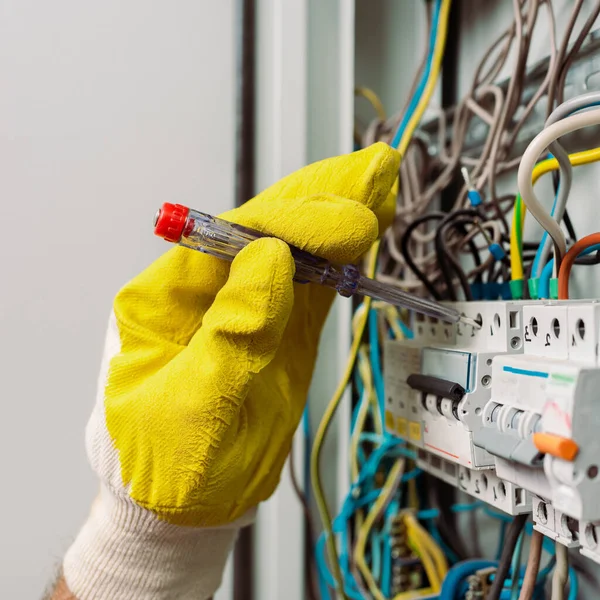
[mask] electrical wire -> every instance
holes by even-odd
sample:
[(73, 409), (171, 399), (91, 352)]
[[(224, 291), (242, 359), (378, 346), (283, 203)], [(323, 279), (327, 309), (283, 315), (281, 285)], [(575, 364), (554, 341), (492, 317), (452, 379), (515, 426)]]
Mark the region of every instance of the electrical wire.
[(600, 124), (600, 109), (592, 109), (585, 112), (575, 114), (549, 126), (537, 135), (525, 151), (521, 160), (517, 176), (519, 190), (524, 204), (544, 229), (548, 232), (554, 244), (555, 252), (555, 264), (560, 268), (560, 263), (566, 252), (566, 239), (558, 224), (547, 212), (536, 196), (532, 184), (532, 173), (538, 158), (549, 144), (563, 135), (594, 125)]
[[(324, 529), (328, 554), (337, 588), (337, 592), (345, 598), (343, 583), (338, 560), (336, 544), (333, 535), (331, 518), (323, 492), (323, 488), (320, 476), (320, 457), (324, 439), (328, 431), (353, 371), (371, 303), (370, 298), (364, 300), (365, 312), (359, 323), (350, 351), (348, 360), (341, 380), (323, 416), (316, 433), (311, 456), (311, 475), (315, 498)], [(398, 147), (400, 154), (404, 155), (414, 132), (433, 94), (441, 68), (447, 34), (450, 8), (451, 4), (450, 0), (442, 0), (440, 10), (440, 16), (431, 68), (425, 87), (414, 112), (409, 120)], [(373, 245), (369, 262), (368, 275), (372, 277), (375, 272), (380, 241)]]
[[(397, 212), (394, 227), (386, 234), (378, 278), (386, 277), (406, 288), (438, 298), (452, 297), (458, 284), (466, 297), (473, 297), (478, 283), (501, 281), (509, 276), (508, 259), (495, 261), (483, 253), (489, 245), (487, 235), (501, 246), (510, 240), (511, 279), (523, 279), (523, 270), (532, 270), (535, 277), (550, 263), (560, 265), (561, 256), (566, 258), (566, 238), (562, 256), (555, 237), (546, 234), (539, 245), (522, 241), (523, 225), (529, 198), (517, 200), (509, 238), (501, 238), (509, 208), (504, 198), (498, 198), (495, 189), (495, 178), (515, 166), (516, 162), (508, 152), (528, 113), (515, 116), (523, 95), (523, 77), (539, 8), (545, 4), (549, 12), (552, 45), (554, 25), (551, 5), (543, 0), (514, 0), (515, 19), (512, 25), (493, 45), (494, 56), (478, 69), (469, 94), (454, 110), (450, 144), (440, 141), (439, 157), (428, 156), (429, 141), (426, 134), (413, 135), (431, 95), (430, 91), (440, 44), (440, 31), (444, 25), (443, 9), (451, 3), (435, 2), (438, 17), (432, 16), (431, 37), (426, 59), (417, 79), (402, 121), (386, 119), (378, 114), (379, 121), (364, 136), (386, 136), (405, 127), (404, 133), (396, 141), (403, 158), (400, 169)], [(345, 375), (324, 416), (324, 420), (331, 420), (355, 368), (360, 399), (353, 414), (350, 465), (353, 481), (369, 481), (369, 490), (361, 490), (342, 531), (336, 518), (333, 524), (323, 519), (325, 532), (321, 552), (325, 542), (333, 575), (328, 581), (338, 594), (360, 597), (360, 588), (370, 575), (381, 593), (387, 597), (389, 584), (382, 575), (388, 550), (384, 540), (389, 516), (401, 506), (400, 497), (406, 502), (407, 484), (398, 483), (393, 494), (376, 482), (390, 466), (391, 455), (384, 440), (388, 434), (381, 431), (373, 433), (371, 427), (382, 421), (383, 386), (381, 376), (380, 345), (385, 336), (398, 337), (405, 335), (395, 314), (373, 303), (364, 302), (356, 313), (352, 349)], [(481, 194), (482, 204), (471, 218), (454, 214), (466, 204), (467, 188), (460, 190), (450, 216), (440, 213), (423, 214), (440, 191), (453, 184), (460, 164), (470, 165), (474, 190)], [(558, 228), (565, 215), (573, 158), (556, 149), (558, 136), (547, 146), (557, 159), (553, 159), (553, 169), (562, 168), (552, 215), (546, 215)], [(566, 61), (568, 44), (581, 4), (579, 0), (572, 12), (573, 22), (562, 40), (561, 50), (552, 49), (550, 67), (544, 81), (534, 95), (539, 98), (559, 80)], [(483, 121), (489, 129), (482, 155), (471, 159), (463, 150), (468, 125), (473, 118)], [(411, 546), (435, 582), (439, 575), (434, 551), (420, 534), (412, 532)], [(514, 74), (506, 94), (490, 85), (515, 48), (517, 54)], [(350, 549), (348, 559), (336, 575), (337, 560), (334, 533), (342, 533), (342, 546)], [(373, 454), (381, 450), (386, 457), (379, 471), (364, 475), (363, 470)], [(316, 441), (311, 458), (311, 476), (319, 466), (317, 441), (320, 446), (330, 424), (322, 424), (325, 433)], [(468, 272), (460, 260), (467, 251), (473, 256), (475, 267)], [(529, 171), (532, 191), (536, 170), (540, 175), (549, 162), (543, 161)], [(364, 573), (355, 556), (359, 535), (364, 543), (362, 550)], [(513, 568), (511, 596), (515, 597), (515, 582), (519, 584), (519, 568)], [(445, 140), (441, 133), (447, 117), (444, 113), (440, 118), (439, 140)], [(552, 244), (555, 248), (556, 261), (546, 261)], [(362, 339), (368, 323), (369, 344)], [(535, 104), (530, 99), (524, 111), (530, 111)], [(439, 225), (433, 228), (418, 228), (432, 222)], [(315, 487), (315, 496), (323, 495), (318, 483)], [(370, 589), (361, 597), (376, 597)], [(420, 590), (408, 597), (415, 597), (429, 590)], [(560, 91), (552, 89), (552, 94), (560, 99)], [(501, 589), (507, 578), (499, 576)], [(513, 252), (513, 237), (519, 252)], [(544, 146), (533, 159), (535, 163)], [(483, 92), (484, 82), (490, 88)]]
[[(560, 167), (560, 187), (553, 215), (558, 223), (562, 221), (570, 191), (572, 179), (572, 167), (567, 153), (557, 140), (549, 144), (549, 150), (556, 158)], [(557, 122), (566, 117), (579, 111), (600, 105), (600, 93), (596, 92), (581, 95), (566, 101), (556, 108), (550, 115), (546, 121), (545, 127)], [(538, 264), (542, 267), (547, 262), (551, 249), (551, 244), (546, 231), (540, 247)], [(539, 275), (539, 271), (534, 268), (534, 276)]]
[(579, 34), (566, 56), (561, 67), (556, 88), (557, 103), (561, 104), (563, 101), (566, 77), (569, 69), (576, 56), (583, 44), (600, 13), (600, 0), (598, 0), (581, 29)]
[[(522, 247), (523, 247), (522, 234), (526, 212), (520, 195), (518, 195), (515, 202), (515, 210), (513, 214), (510, 243), (511, 280), (519, 280), (523, 279)], [(569, 155), (569, 159), (573, 167), (594, 163), (600, 160), (600, 146), (593, 149), (575, 153)], [(536, 164), (531, 176), (532, 183), (534, 186), (541, 176), (547, 173), (559, 169), (558, 161), (554, 158), (550, 158), (542, 161)]]
[(363, 86), (356, 87), (354, 92), (356, 97), (361, 97), (367, 100), (374, 110), (381, 121), (385, 121), (387, 117), (385, 109), (383, 104), (381, 100), (377, 94), (371, 89), (367, 87)]
[(528, 518), (529, 514), (524, 514), (515, 516), (507, 529), (505, 539), (505, 544), (499, 562), (497, 570), (486, 600), (500, 600), (501, 593), (504, 585), (504, 582), (510, 569), (511, 560), (520, 535)]
[(433, 581), (428, 573), (429, 583), (435, 591), (439, 591), (442, 582), (448, 571), (448, 565), (447, 560), (442, 551), (425, 529), (420, 524), (414, 516), (409, 512), (405, 512), (403, 516), (409, 535), (414, 538), (418, 539), (423, 548), (425, 553), (428, 553), (432, 557), (436, 575)]
[(543, 534), (537, 530), (533, 530), (529, 551), (529, 556), (521, 590), (518, 600), (532, 600), (536, 585), (540, 567), (543, 539)]
[[(438, 32), (442, 8), (442, 0), (436, 0), (433, 15), (430, 32), (427, 57), (424, 63), (424, 67), (421, 72), (419, 78), (419, 82), (413, 92), (409, 104), (403, 112), (403, 116), (390, 143), (394, 147), (399, 147), (401, 141), (410, 122), (410, 119), (417, 108), (419, 100), (426, 92), (426, 88), (435, 58), (436, 47), (438, 40)], [(445, 45), (445, 38), (441, 43)]]
[(412, 233), (420, 226), (428, 222), (436, 220), (442, 221), (446, 216), (442, 213), (429, 213), (414, 220), (407, 228), (401, 240), (401, 252), (407, 265), (419, 279), (434, 299), (441, 300), (442, 296), (434, 286), (429, 278), (422, 272), (413, 259), (410, 252), (410, 242)]
[(556, 565), (552, 579), (552, 585), (551, 600), (564, 600), (565, 596), (565, 587), (569, 576), (568, 551), (566, 547), (558, 542), (555, 543)]
[[(325, 533), (327, 551), (337, 589), (337, 593), (346, 598), (332, 526), (332, 521), (324, 494), (320, 471), (320, 460), (323, 443), (335, 414), (340, 403), (352, 374), (361, 342), (362, 335), (366, 327), (368, 314), (371, 304), (371, 298), (366, 297), (364, 301), (364, 310), (357, 324), (357, 332), (353, 340), (344, 372), (336, 390), (329, 404), (326, 409), (316, 432), (311, 455), (311, 479), (315, 498)], [(376, 269), (377, 251), (380, 242), (376, 242), (370, 251), (369, 265), (367, 271), (368, 275), (372, 277)]]
[(441, 69), (447, 36), (450, 10), (451, 4), (451, 0), (442, 0), (440, 10), (439, 24), (437, 28), (436, 40), (431, 63), (431, 70), (418, 105), (407, 124), (406, 129), (401, 137), (397, 147), (401, 155), (404, 156), (414, 132), (417, 127), (434, 92)]
[(364, 556), (368, 533), (372, 527), (376, 519), (380, 517), (398, 487), (400, 483), (405, 466), (405, 459), (398, 459), (390, 471), (383, 487), (377, 499), (374, 503), (359, 531), (354, 551), (354, 559), (362, 575), (366, 582), (372, 596), (377, 600), (386, 600), (378, 586), (372, 573), (367, 564)]
[(559, 271), (558, 280), (558, 298), (562, 300), (569, 299), (569, 280), (572, 267), (579, 254), (583, 252), (589, 248), (600, 244), (600, 233), (593, 233), (578, 240), (571, 248), (566, 255)]
[(519, 592), (520, 574), (520, 570), (523, 547), (524, 539), (525, 535), (523, 530), (519, 537), (513, 556), (511, 567), (511, 576), (512, 578), (510, 600), (518, 600)]
[[(575, 260), (574, 264), (579, 265), (577, 264), (592, 266), (600, 263), (600, 245), (592, 244), (580, 252)], [(551, 297), (550, 292), (550, 282), (553, 270), (553, 259), (550, 259), (548, 263), (545, 266), (539, 279), (538, 290), (538, 295), (539, 299), (546, 299)], [(594, 256), (589, 255), (594, 254)]]
[(560, 72), (563, 67), (567, 52), (568, 45), (576, 23), (577, 17), (579, 16), (584, 0), (577, 0), (575, 2), (564, 33), (562, 42), (557, 54), (557, 67), (553, 71), (548, 89), (548, 106), (547, 113), (550, 114), (554, 107), (554, 102), (556, 95), (556, 88), (559, 80)]

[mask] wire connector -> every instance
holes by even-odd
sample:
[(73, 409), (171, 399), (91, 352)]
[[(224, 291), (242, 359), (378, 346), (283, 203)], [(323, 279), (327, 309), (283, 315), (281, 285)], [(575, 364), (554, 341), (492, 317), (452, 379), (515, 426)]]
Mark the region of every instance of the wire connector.
[(528, 281), (528, 285), (529, 295), (532, 300), (536, 300), (539, 299), (539, 289), (538, 291), (539, 283), (539, 278), (530, 278)]
[(494, 242), (489, 245), (489, 250), (492, 255), (496, 261), (501, 261), (506, 257), (506, 253), (500, 244)]
[(466, 167), (463, 166), (461, 169), (461, 173), (465, 182), (467, 186), (467, 196), (470, 202), (471, 206), (476, 207), (482, 204), (482, 199), (480, 193), (476, 190), (471, 181), (469, 173)]

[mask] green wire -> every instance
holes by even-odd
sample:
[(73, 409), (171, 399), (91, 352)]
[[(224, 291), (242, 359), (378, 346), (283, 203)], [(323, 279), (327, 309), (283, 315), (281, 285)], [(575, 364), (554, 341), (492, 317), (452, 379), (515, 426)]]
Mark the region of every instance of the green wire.
[(523, 258), (522, 235), (522, 230), (521, 226), (522, 220), (522, 210), (523, 204), (522, 199), (520, 194), (517, 194), (515, 202), (516, 224), (516, 236), (518, 249), (521, 262), (523, 265)]

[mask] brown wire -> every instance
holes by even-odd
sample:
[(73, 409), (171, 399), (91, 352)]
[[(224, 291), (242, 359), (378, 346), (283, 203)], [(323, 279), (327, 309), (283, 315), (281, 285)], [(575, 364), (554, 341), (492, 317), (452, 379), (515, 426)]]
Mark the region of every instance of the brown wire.
[(566, 77), (569, 69), (576, 56), (600, 13), (600, 0), (599, 0), (594, 7), (589, 15), (571, 49), (567, 55), (561, 68), (556, 89), (556, 93), (557, 103), (560, 104), (564, 101), (564, 90)]
[(522, 586), (518, 600), (531, 600), (535, 590), (537, 579), (540, 567), (543, 539), (543, 534), (534, 529), (531, 539), (529, 552), (529, 556)]
[(561, 45), (557, 53), (557, 66), (552, 75), (548, 90), (548, 95), (547, 116), (551, 113), (554, 108), (554, 102), (556, 95), (556, 90), (559, 77), (561, 71), (565, 60), (569, 42), (572, 36), (578, 15), (581, 11), (584, 0), (577, 0), (573, 7), (563, 38)]

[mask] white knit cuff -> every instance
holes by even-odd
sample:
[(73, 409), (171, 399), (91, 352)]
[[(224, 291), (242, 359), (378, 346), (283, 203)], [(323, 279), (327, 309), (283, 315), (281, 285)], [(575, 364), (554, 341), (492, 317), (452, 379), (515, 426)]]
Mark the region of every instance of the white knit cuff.
[(80, 600), (204, 600), (210, 598), (219, 587), (227, 558), (240, 528), (254, 519), (254, 513), (234, 523), (218, 528), (194, 528), (172, 525), (159, 520), (154, 514), (140, 507), (128, 499), (115, 497), (108, 489), (103, 488), (100, 497), (94, 505), (90, 516), (65, 556), (63, 565), (65, 580), (71, 592)]

